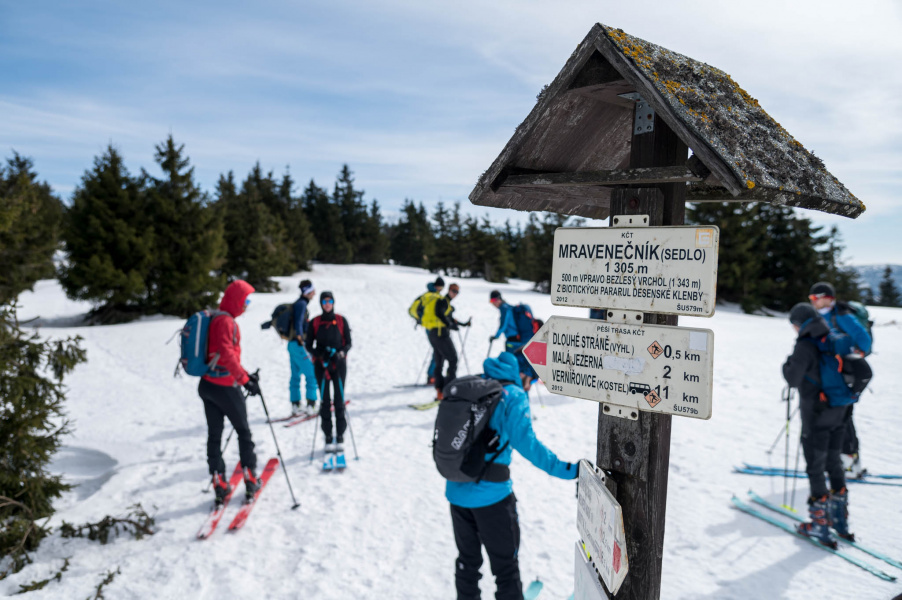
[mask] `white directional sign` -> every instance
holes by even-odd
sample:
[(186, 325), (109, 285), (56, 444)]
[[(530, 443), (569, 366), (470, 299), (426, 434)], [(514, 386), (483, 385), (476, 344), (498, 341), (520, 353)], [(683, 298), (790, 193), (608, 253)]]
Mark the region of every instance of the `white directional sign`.
[(577, 542), (575, 548), (575, 575), (573, 600), (608, 600), (608, 596), (602, 587), (597, 572), (589, 559), (584, 552), (581, 543)]
[(625, 578), (629, 569), (622, 513), (620, 505), (605, 485), (603, 477), (597, 473), (591, 464), (584, 459), (580, 461), (579, 475), (577, 527), (595, 571), (599, 574), (607, 587), (612, 593), (616, 594)]
[(550, 392), (577, 397), (626, 408), (626, 416), (637, 417), (634, 410), (664, 413), (709, 420), (712, 411), (713, 335), (712, 330), (643, 324), (619, 324), (597, 320), (552, 316), (522, 351)]
[(702, 227), (640, 227), (560, 228), (555, 231), (551, 294), (552, 303), (561, 306), (620, 309), (679, 315), (713, 316), (715, 302), (719, 239), (719, 228), (712, 226)]

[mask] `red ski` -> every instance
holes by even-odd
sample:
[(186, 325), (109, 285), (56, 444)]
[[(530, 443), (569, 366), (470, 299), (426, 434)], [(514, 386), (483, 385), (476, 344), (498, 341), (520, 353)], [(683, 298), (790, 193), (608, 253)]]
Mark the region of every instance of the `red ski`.
[(266, 484), (278, 467), (279, 463), (279, 458), (271, 458), (266, 464), (259, 478), (260, 487), (255, 493), (253, 497), (243, 505), (231, 522), (228, 528), (231, 531), (239, 529), (244, 525)]
[[(294, 420), (287, 423), (282, 426), (287, 428), (294, 426), (307, 421), (315, 419), (318, 415), (318, 413), (313, 415), (306, 415), (298, 417)], [(349, 405), (350, 400), (345, 400), (345, 406)], [(334, 413), (334, 403), (331, 408)]]
[(209, 515), (207, 519), (197, 534), (197, 539), (201, 540), (209, 538), (213, 534), (224, 514), (235, 489), (243, 481), (243, 471), (239, 461), (229, 481), (230, 490), (221, 505), (215, 506), (213, 511)]

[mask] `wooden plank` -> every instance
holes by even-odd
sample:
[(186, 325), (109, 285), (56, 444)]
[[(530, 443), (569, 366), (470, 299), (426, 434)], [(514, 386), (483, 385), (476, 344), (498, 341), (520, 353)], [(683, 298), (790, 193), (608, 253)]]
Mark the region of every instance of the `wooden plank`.
[(862, 207), (831, 202), (822, 198), (815, 197), (786, 190), (777, 190), (770, 188), (757, 187), (750, 190), (746, 190), (735, 196), (731, 195), (724, 187), (707, 185), (703, 183), (691, 183), (687, 186), (686, 195), (686, 202), (764, 202), (780, 205), (784, 205), (816, 210), (853, 218), (858, 217), (863, 211)]
[(681, 166), (643, 168), (622, 170), (618, 169), (613, 170), (557, 173), (525, 174), (508, 176), (503, 182), (499, 188), (506, 188), (522, 186), (542, 186), (581, 185), (604, 186), (632, 184), (647, 184), (693, 182), (703, 181), (705, 177), (700, 177), (687, 167)]

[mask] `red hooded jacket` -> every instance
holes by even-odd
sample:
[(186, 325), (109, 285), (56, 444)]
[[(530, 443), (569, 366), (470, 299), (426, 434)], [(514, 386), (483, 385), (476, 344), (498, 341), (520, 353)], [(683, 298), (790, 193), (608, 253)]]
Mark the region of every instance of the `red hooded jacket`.
[(247, 372), (241, 365), (240, 332), (237, 324), (234, 319), (244, 313), (246, 298), (256, 290), (248, 283), (242, 280), (236, 280), (228, 286), (219, 305), (219, 309), (228, 313), (214, 318), (210, 324), (208, 343), (208, 363), (216, 354), (220, 355), (216, 365), (228, 369), (229, 375), (222, 377), (203, 376), (206, 381), (223, 386), (244, 385), (249, 379)]

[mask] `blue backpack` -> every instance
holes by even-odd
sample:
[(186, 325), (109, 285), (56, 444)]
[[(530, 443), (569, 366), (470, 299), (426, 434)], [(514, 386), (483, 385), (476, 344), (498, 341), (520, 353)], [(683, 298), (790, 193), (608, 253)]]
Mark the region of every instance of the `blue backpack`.
[(514, 320), (518, 333), (521, 342), (528, 342), (534, 335), (541, 328), (544, 323), (540, 320), (533, 317), (532, 310), (529, 305), (521, 303), (512, 308), (513, 312)]
[(176, 376), (180, 365), (189, 376), (208, 376), (216, 378), (227, 376), (229, 372), (224, 368), (216, 365), (219, 358), (218, 354), (214, 356), (211, 362), (207, 364), (209, 330), (212, 320), (218, 316), (229, 314), (224, 311), (216, 310), (202, 310), (191, 316), (187, 321), (181, 331), (179, 339), (181, 350), (181, 357), (176, 369)]
[(871, 370), (866, 360), (858, 354), (851, 354), (851, 340), (848, 335), (831, 332), (823, 337), (811, 340), (817, 346), (819, 353), (819, 364), (821, 399), (826, 400), (831, 407), (847, 406), (858, 401), (861, 393), (867, 386), (872, 376)]

